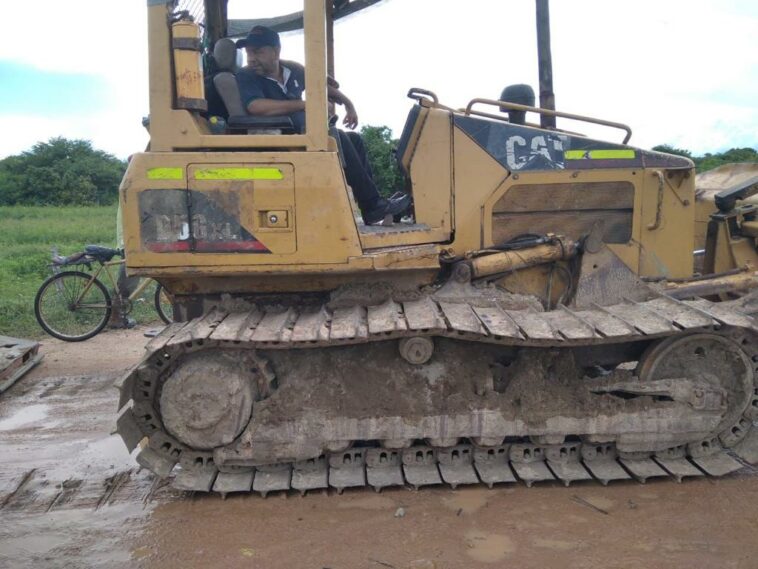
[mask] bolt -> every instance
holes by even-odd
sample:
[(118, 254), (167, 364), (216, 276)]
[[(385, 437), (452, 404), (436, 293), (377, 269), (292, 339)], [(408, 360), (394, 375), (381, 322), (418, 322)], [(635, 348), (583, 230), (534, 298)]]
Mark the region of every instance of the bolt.
[(466, 263), (461, 262), (461, 263), (456, 264), (453, 272), (453, 276), (456, 281), (461, 283), (465, 283), (470, 281), (472, 271), (470, 266)]

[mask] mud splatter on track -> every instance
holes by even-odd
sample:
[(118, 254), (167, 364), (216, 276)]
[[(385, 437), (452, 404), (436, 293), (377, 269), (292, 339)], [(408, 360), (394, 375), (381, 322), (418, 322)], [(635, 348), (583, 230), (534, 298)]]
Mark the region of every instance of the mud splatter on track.
[[(45, 342), (43, 363), (0, 398), (0, 552), (0, 568), (45, 569), (72, 567), (163, 569), (181, 568), (348, 569), (425, 568), (448, 569), (517, 568), (619, 569), (679, 567), (754, 569), (758, 553), (758, 514), (758, 477), (749, 469), (719, 480), (699, 479), (682, 483), (654, 480), (647, 483), (577, 484), (567, 489), (557, 483), (533, 487), (506, 486), (490, 491), (481, 488), (388, 490), (378, 495), (369, 490), (347, 491), (341, 496), (316, 493), (306, 497), (214, 496), (194, 496), (172, 492), (139, 469), (116, 437), (110, 437), (116, 403), (112, 381), (139, 357), (145, 341), (140, 331), (104, 334), (80, 345)], [(404, 516), (394, 516), (403, 507)]]

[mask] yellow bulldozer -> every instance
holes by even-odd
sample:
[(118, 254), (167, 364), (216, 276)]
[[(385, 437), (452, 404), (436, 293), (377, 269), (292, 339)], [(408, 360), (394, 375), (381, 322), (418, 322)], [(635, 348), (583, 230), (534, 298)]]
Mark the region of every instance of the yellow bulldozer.
[[(333, 64), (333, 21), (374, 4), (376, 0), (304, 0), (304, 12), (260, 22), (279, 30), (304, 29), (306, 97), (304, 132), (287, 132), (287, 117), (229, 116), (225, 126), (206, 114), (207, 50), (248, 32), (252, 22), (229, 20), (227, 0), (208, 0), (195, 12), (171, 0), (148, 0), (150, 83), (149, 149), (132, 157), (120, 189), (128, 272), (157, 279), (172, 295), (177, 320), (149, 343), (144, 359), (119, 382), (118, 433), (139, 464), (186, 491), (263, 493), (331, 488), (481, 484), (550, 481), (608, 480), (724, 475), (758, 459), (758, 327), (755, 288), (758, 283), (758, 208), (748, 200), (758, 189), (749, 179), (714, 195), (703, 234), (703, 255), (696, 255), (696, 178), (691, 160), (629, 146), (630, 129), (622, 124), (506, 101), (476, 97), (464, 109), (445, 106), (432, 91), (411, 87), (408, 117), (396, 153), (413, 205), (399, 220), (367, 226), (355, 212), (336, 135), (330, 130), (327, 83)], [(613, 143), (548, 126), (510, 120), (518, 113), (604, 125), (620, 133)]]

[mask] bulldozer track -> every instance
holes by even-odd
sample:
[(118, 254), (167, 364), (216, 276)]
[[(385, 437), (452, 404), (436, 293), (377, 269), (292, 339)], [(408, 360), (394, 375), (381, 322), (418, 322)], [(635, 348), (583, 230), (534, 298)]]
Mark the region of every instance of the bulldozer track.
[[(261, 309), (230, 313), (217, 309), (189, 322), (172, 324), (148, 344), (146, 358), (116, 384), (120, 391), (117, 429), (130, 452), (140, 446), (136, 461), (162, 478), (172, 477), (174, 489), (225, 493), (255, 491), (265, 496), (269, 492), (348, 488), (370, 486), (378, 490), (392, 486), (487, 484), (524, 482), (528, 486), (541, 481), (560, 481), (565, 484), (585, 480), (609, 481), (661, 477), (721, 476), (758, 462), (758, 432), (752, 422), (758, 418), (758, 385), (754, 384), (751, 402), (737, 422), (708, 439), (654, 453), (622, 453), (611, 443), (566, 442), (555, 445), (535, 445), (527, 439), (491, 447), (461, 444), (446, 448), (421, 444), (403, 449), (380, 448), (375, 441), (365, 441), (348, 449), (301, 462), (253, 467), (216, 466), (211, 452), (194, 450), (176, 440), (163, 429), (156, 400), (162, 371), (185, 354), (215, 348), (252, 349), (307, 349), (429, 336), (510, 346), (567, 347), (624, 343), (675, 336), (687, 332), (713, 332), (727, 336), (739, 344), (751, 362), (754, 378), (758, 376), (758, 324), (753, 318), (705, 300), (680, 301), (664, 296), (643, 302), (628, 301), (617, 305), (576, 310), (565, 308), (543, 313), (532, 310), (506, 310), (496, 306), (477, 306), (464, 302), (444, 302), (428, 297), (408, 302), (389, 301), (377, 306), (356, 306), (331, 310), (325, 306), (305, 309)], [(262, 358), (259, 367), (259, 382), (271, 383), (276, 379)]]

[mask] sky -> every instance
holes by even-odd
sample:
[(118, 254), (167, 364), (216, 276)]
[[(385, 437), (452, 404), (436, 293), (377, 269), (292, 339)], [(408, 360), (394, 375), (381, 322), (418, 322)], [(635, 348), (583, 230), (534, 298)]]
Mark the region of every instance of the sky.
[[(552, 0), (550, 8), (555, 97), (557, 109), (629, 124), (634, 132), (630, 144), (645, 148), (666, 143), (701, 154), (736, 147), (758, 147), (758, 2), (751, 0)], [(33, 2), (13, 2), (3, 7), (5, 25), (0, 49), (0, 158), (29, 149), (33, 144), (56, 136), (90, 139), (96, 147), (122, 158), (145, 147), (149, 138), (140, 121), (148, 112), (146, 0), (37, 0)], [(497, 98), (505, 85), (529, 82), (537, 92), (537, 61), (534, 0), (388, 0), (336, 24), (336, 78), (356, 106), (362, 124), (388, 125), (398, 137), (412, 103), (405, 96), (411, 86), (436, 91), (442, 103), (459, 109), (476, 97)], [(303, 0), (230, 0), (231, 17), (267, 17), (301, 9)], [(616, 142), (624, 136), (618, 131), (558, 120), (561, 127)], [(283, 36), (283, 57), (303, 60), (302, 35), (293, 32)]]

